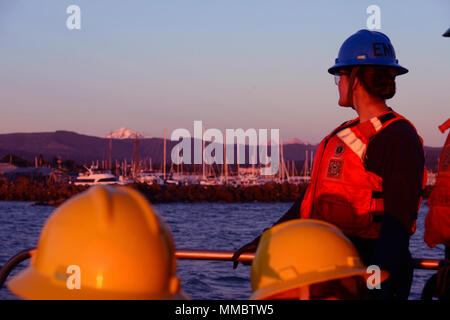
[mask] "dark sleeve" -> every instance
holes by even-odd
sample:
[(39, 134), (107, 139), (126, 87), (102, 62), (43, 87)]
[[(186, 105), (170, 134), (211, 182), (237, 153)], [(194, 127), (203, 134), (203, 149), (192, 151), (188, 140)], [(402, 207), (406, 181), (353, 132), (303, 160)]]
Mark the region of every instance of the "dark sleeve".
[(410, 124), (402, 121), (397, 126), (393, 126), (390, 132), (388, 142), (384, 153), (382, 174), (383, 182), (383, 192), (385, 213), (389, 214), (396, 218), (406, 229), (409, 233), (412, 227), (413, 221), (417, 219), (417, 214), (422, 183), (424, 164), (424, 154), (422, 145), (419, 138), (414, 129)]
[(373, 293), (377, 298), (386, 299), (407, 299), (412, 279), (412, 263), (409, 251), (409, 239), (412, 226), (417, 217), (418, 206), (422, 182), (424, 163), (424, 157), (422, 145), (413, 127), (408, 122), (400, 121), (391, 125), (379, 134), (372, 150), (372, 156), (379, 159), (379, 173), (383, 180), (384, 213), (380, 236), (377, 242), (371, 263), (391, 273), (389, 279), (382, 284), (382, 290), (377, 290)]
[[(300, 219), (300, 210), (301, 204), (303, 200), (304, 195), (307, 188), (305, 188), (301, 193), (299, 197), (285, 214), (270, 227), (272, 227), (283, 222), (295, 219)], [(255, 245), (255, 249), (256, 251), (256, 247), (260, 240), (262, 233), (270, 228), (269, 226), (268, 228), (264, 229), (261, 234), (248, 244), (252, 244)]]
[(300, 219), (300, 208), (307, 188), (304, 188), (297, 200), (294, 203), (291, 207), (280, 219), (276, 221), (273, 225), (274, 226), (283, 222), (295, 219)]

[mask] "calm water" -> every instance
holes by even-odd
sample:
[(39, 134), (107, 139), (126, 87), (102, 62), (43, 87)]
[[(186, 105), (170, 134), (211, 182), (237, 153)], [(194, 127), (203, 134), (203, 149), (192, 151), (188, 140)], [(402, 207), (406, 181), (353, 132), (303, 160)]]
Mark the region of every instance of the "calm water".
[[(290, 207), (290, 203), (260, 203), (226, 204), (217, 203), (193, 204), (177, 203), (173, 204), (160, 204), (155, 206), (170, 226), (178, 248), (191, 249), (232, 250), (253, 239), (259, 232), (273, 223)], [(232, 262), (210, 261), (191, 261), (183, 260), (178, 262), (178, 275), (182, 280), (182, 286), (194, 299), (247, 299), (251, 293), (249, 275), (251, 267), (240, 265), (236, 270), (232, 270)], [(11, 256), (23, 249), (36, 246), (40, 231), (46, 219), (54, 209), (52, 207), (34, 206), (26, 202), (0, 202), (0, 265), (4, 264)], [(422, 206), (419, 212), (418, 227), (416, 233), (412, 238), (410, 246), (413, 257), (443, 259), (444, 250), (441, 245), (430, 250), (423, 241), (423, 223), (428, 207)], [(410, 299), (419, 299), (421, 292), (426, 281), (435, 271), (416, 270)], [(4, 286), (0, 291), (0, 299), (16, 299)], [(24, 261), (13, 274), (29, 263)]]

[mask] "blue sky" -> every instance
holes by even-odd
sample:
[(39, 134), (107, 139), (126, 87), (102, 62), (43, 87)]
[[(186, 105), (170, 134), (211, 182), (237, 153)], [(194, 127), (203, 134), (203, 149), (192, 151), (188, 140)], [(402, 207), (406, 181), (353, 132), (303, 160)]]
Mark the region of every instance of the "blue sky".
[[(397, 79), (397, 95), (387, 103), (413, 122), (428, 145), (441, 146), (446, 138), (436, 128), (449, 117), (450, 39), (440, 36), (450, 25), (450, 1), (225, 1), (164, 0), (132, 1), (1, 0), (0, 5), (0, 94), (2, 113), (0, 120), (0, 133), (68, 130), (100, 136), (124, 126), (156, 136), (162, 136), (164, 127), (170, 132), (177, 128), (186, 128), (193, 132), (193, 120), (202, 120), (207, 128), (278, 128), (284, 141), (295, 137), (315, 143), (342, 122), (355, 116), (354, 111), (337, 107), (337, 89), (326, 69), (332, 65), (342, 42), (353, 33), (366, 27), (366, 8), (373, 3), (381, 8), (381, 30), (390, 37), (401, 65), (409, 69), (409, 73)], [(81, 7), (81, 30), (67, 30), (66, 25), (66, 9), (71, 3)]]

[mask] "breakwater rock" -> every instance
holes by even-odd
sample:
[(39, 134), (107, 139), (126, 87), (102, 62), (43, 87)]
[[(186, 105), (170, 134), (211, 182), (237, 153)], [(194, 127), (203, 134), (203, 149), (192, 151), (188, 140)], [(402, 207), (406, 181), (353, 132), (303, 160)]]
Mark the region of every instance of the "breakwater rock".
[[(298, 185), (285, 183), (280, 184), (274, 183), (268, 183), (261, 185), (233, 187), (234, 186), (215, 185), (211, 186), (191, 185), (186, 186), (164, 185), (151, 185), (139, 183), (134, 183), (127, 185), (143, 193), (151, 203), (186, 202), (260, 202), (292, 202), (296, 200), (300, 194), (307, 186), (307, 184)], [(15, 201), (31, 201), (38, 205), (46, 205), (57, 206), (72, 196), (81, 192), (87, 190), (88, 186), (76, 186), (72, 184), (64, 183), (53, 183), (34, 181), (19, 178), (13, 182), (0, 181), (0, 200)], [(429, 195), (431, 188), (427, 187), (425, 191), (425, 198)]]
[[(281, 184), (269, 183), (262, 185), (236, 187), (220, 185), (207, 186), (193, 185), (186, 186), (164, 185), (152, 185), (137, 183), (127, 185), (143, 193), (151, 203), (184, 202), (252, 202), (256, 201), (265, 202), (294, 202), (306, 185), (297, 185), (285, 183)], [(87, 190), (88, 186), (77, 186), (65, 183), (61, 184), (32, 181), (25, 179), (18, 179), (14, 182), (0, 181), (0, 200), (15, 201), (32, 201), (39, 205), (50, 205), (57, 206), (72, 196), (81, 192)]]
[(26, 178), (19, 178), (12, 182), (0, 181), (0, 200), (13, 201), (32, 201), (39, 205), (48, 205), (57, 206), (72, 196), (81, 192), (88, 188), (84, 186), (76, 186), (72, 184), (61, 184), (49, 183), (41, 181), (31, 181)]
[(185, 186), (166, 185), (162, 186), (156, 185), (136, 184), (130, 185), (145, 195), (152, 203), (175, 202), (252, 202), (256, 201), (261, 202), (294, 202), (299, 196), (301, 191), (306, 188), (306, 184), (302, 185), (298, 185), (285, 183), (281, 184), (269, 183), (261, 185), (235, 187), (222, 185), (208, 186), (193, 185)]

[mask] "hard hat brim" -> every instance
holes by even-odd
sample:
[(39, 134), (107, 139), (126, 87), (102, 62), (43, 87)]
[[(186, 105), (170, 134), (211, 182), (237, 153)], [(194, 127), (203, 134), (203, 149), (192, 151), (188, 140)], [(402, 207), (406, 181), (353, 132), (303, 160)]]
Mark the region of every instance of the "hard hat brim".
[(177, 293), (173, 295), (168, 293), (156, 294), (129, 292), (113, 292), (99, 289), (89, 288), (74, 289), (70, 290), (65, 285), (65, 280), (61, 280), (51, 279), (47, 276), (37, 271), (31, 265), (13, 277), (7, 284), (8, 289), (16, 295), (22, 298), (34, 300), (185, 300), (190, 298), (185, 292), (181, 290)]
[(382, 66), (391, 67), (395, 68), (397, 76), (405, 74), (409, 72), (409, 70), (396, 63), (391, 63), (387, 62), (383, 64), (379, 64), (381, 63), (375, 61), (371, 61), (371, 59), (368, 59), (364, 61), (354, 59), (356, 60), (352, 61), (348, 61), (344, 63), (337, 63), (330, 68), (328, 69), (328, 73), (335, 75), (338, 70), (343, 68), (347, 68), (359, 66), (376, 66), (374, 67)]
[[(346, 268), (343, 267), (323, 272), (313, 272), (306, 274), (304, 274), (294, 279), (278, 282), (271, 285), (260, 288), (253, 293), (250, 298), (252, 300), (260, 300), (267, 299), (276, 294), (300, 287), (312, 284), (343, 278), (354, 276), (361, 276), (366, 279), (368, 276), (366, 268)], [(380, 283), (384, 281), (389, 277), (389, 273), (381, 269)]]
[(446, 37), (450, 37), (450, 28), (441, 36)]

